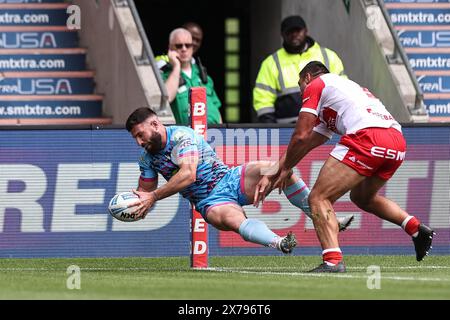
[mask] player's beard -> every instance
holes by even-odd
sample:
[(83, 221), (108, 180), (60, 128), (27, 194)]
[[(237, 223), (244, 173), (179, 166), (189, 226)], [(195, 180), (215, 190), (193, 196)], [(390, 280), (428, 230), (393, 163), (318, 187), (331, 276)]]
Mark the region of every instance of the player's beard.
[(300, 45), (296, 45), (289, 43), (288, 44), (285, 40), (283, 43), (284, 50), (285, 49), (288, 53), (292, 54), (296, 54), (301, 53), (304, 51), (306, 42), (305, 41), (299, 44)]
[(145, 150), (150, 153), (154, 154), (158, 152), (162, 149), (162, 136), (158, 132), (154, 132), (149, 140), (149, 141), (145, 146)]

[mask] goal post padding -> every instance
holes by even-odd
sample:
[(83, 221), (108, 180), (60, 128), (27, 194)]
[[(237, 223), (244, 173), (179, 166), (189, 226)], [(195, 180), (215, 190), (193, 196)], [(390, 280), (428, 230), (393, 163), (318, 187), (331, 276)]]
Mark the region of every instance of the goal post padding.
[[(194, 205), (191, 205), (190, 215), (191, 219), (191, 245), (190, 251), (191, 268), (208, 268), (208, 225), (200, 214), (195, 208)], [(206, 141), (207, 137), (207, 117), (206, 88), (202, 87), (192, 87), (189, 91), (190, 115), (190, 122), (191, 128), (199, 134), (203, 136)]]

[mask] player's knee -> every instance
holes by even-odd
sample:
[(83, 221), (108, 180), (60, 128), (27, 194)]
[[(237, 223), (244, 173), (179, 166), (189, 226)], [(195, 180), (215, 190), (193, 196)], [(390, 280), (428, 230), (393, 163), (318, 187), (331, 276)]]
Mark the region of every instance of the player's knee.
[(234, 219), (224, 219), (221, 223), (222, 230), (229, 231), (233, 231), (238, 233), (239, 228), (242, 222), (242, 220)]
[(308, 200), (309, 204), (311, 208), (319, 206), (323, 200), (321, 195), (316, 191), (314, 189), (309, 193)]
[(237, 231), (241, 222), (242, 221), (236, 221), (238, 217), (237, 215), (230, 215), (219, 210), (216, 211), (215, 208), (208, 212), (207, 219), (209, 224), (222, 231)]
[(351, 192), (350, 195), (350, 200), (357, 206), (361, 209), (367, 211), (366, 209), (368, 208), (370, 204), (370, 200), (360, 195), (362, 194), (359, 193)]

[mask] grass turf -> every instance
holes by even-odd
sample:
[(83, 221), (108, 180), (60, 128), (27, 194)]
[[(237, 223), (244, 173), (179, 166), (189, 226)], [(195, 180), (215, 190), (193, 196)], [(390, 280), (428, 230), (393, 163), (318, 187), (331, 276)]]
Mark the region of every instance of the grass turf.
[[(162, 299), (171, 300), (184, 299), (191, 300), (204, 299), (208, 300), (299, 299), (450, 299), (450, 256), (432, 256), (419, 263), (411, 256), (346, 256), (347, 274), (311, 274), (304, 272), (320, 264), (320, 257), (300, 256), (259, 256), (255, 257), (210, 257), (210, 270), (190, 270), (188, 257), (167, 258), (84, 258), (50, 259), (0, 259), (0, 299)], [(65, 272), (70, 265), (78, 265), (81, 269), (80, 278), (81, 286), (80, 290), (68, 290), (66, 284), (69, 275)], [(368, 276), (367, 267), (373, 265), (379, 266), (381, 271), (380, 289), (368, 289)]]

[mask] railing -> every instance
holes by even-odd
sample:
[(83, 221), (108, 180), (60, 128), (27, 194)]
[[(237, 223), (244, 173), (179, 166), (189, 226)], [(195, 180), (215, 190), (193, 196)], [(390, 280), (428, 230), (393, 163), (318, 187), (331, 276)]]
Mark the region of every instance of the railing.
[(390, 64), (399, 64), (403, 63), (407, 70), (409, 76), (412, 82), (416, 92), (415, 104), (413, 108), (408, 108), (408, 109), (412, 115), (422, 115), (426, 114), (424, 102), (424, 98), (423, 93), (420, 87), (416, 77), (412, 69), (408, 59), (399, 39), (398, 35), (392, 23), (388, 12), (384, 4), (384, 0), (376, 0), (376, 3), (380, 9), (388, 27), (394, 42), (394, 50), (392, 55), (385, 56)]
[(160, 75), (160, 72), (156, 65), (154, 56), (153, 51), (149, 42), (144, 28), (135, 4), (133, 0), (114, 0), (115, 6), (118, 7), (128, 7), (131, 12), (137, 27), (138, 32), (142, 42), (142, 52), (140, 56), (135, 57), (137, 65), (149, 65), (151, 66), (161, 92), (161, 97), (160, 108), (158, 112), (159, 115), (167, 115), (168, 98), (168, 94), (164, 83)]

